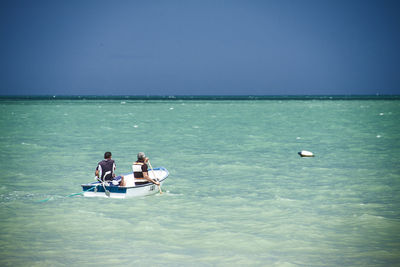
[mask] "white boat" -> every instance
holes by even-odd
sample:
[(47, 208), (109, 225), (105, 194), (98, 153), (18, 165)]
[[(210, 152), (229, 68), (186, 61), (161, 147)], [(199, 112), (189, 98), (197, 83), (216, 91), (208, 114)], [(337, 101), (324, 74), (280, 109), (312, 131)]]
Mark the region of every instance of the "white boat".
[(304, 150), (301, 151), (297, 153), (302, 157), (314, 157), (314, 154), (312, 152)]
[[(83, 190), (83, 195), (86, 197), (99, 197), (122, 198), (137, 197), (151, 195), (159, 192), (160, 190), (159, 186), (149, 182), (149, 183), (138, 185), (135, 184), (133, 173), (123, 175), (126, 182), (126, 186), (114, 185), (112, 182), (104, 183), (104, 185), (98, 181), (91, 183), (81, 185)], [(151, 169), (150, 168), (148, 173), (150, 178), (158, 180), (160, 183), (161, 191), (162, 189), (162, 185), (165, 180), (169, 174), (168, 170), (163, 167)], [(115, 180), (118, 182), (120, 180)]]

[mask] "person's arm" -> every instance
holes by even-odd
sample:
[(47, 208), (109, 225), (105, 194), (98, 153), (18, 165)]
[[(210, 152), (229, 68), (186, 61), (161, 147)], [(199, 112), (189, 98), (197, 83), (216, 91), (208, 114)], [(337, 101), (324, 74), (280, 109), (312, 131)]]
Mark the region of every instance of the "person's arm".
[(101, 169), (101, 166), (99, 165), (97, 165), (95, 172), (95, 176), (99, 178), (100, 177), (100, 173), (99, 169)]
[(144, 178), (150, 182), (151, 182), (157, 185), (161, 185), (160, 184), (159, 182), (154, 180), (149, 177), (148, 172), (143, 172), (143, 178)]
[(159, 182), (154, 180), (149, 177), (148, 172), (148, 168), (147, 163), (149, 159), (147, 158), (145, 158), (144, 162), (146, 163), (143, 165), (142, 166), (143, 177), (150, 182), (151, 182), (157, 185), (161, 185), (160, 184)]

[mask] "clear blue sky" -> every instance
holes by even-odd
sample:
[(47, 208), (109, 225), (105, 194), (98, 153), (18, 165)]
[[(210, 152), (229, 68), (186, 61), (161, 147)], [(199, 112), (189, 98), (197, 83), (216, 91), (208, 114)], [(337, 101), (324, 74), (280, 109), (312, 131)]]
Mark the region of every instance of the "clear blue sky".
[(1, 0), (0, 5), (0, 95), (42, 94), (51, 95), (262, 95), (357, 94), (400, 94), (400, 1), (370, 0), (319, 0), (209, 1), (205, 0), (159, 1), (48, 0)]

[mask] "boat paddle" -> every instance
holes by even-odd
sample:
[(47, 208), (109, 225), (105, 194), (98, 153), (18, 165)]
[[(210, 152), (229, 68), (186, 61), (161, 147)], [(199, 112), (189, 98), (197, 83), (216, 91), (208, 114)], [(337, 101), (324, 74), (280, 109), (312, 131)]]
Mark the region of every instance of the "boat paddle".
[(160, 194), (161, 194), (163, 193), (161, 189), (161, 184), (159, 180), (156, 176), (152, 166), (149, 160), (148, 161), (149, 165), (152, 171), (154, 177), (159, 183), (158, 187), (159, 189)]
[(102, 183), (100, 184), (102, 185), (104, 190), (107, 197), (110, 197), (110, 193), (106, 188), (104, 184), (104, 181), (103, 181), (99, 179), (97, 180)]

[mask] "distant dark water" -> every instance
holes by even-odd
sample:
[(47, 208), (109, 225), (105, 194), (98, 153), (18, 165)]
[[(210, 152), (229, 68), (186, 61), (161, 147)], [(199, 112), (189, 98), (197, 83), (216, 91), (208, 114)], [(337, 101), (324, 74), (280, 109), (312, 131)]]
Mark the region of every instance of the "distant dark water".
[(400, 95), (127, 95), (129, 96), (121, 95), (110, 95), (106, 96), (102, 95), (14, 95), (0, 96), (0, 100), (25, 100), (29, 99), (34, 100), (400, 100)]

